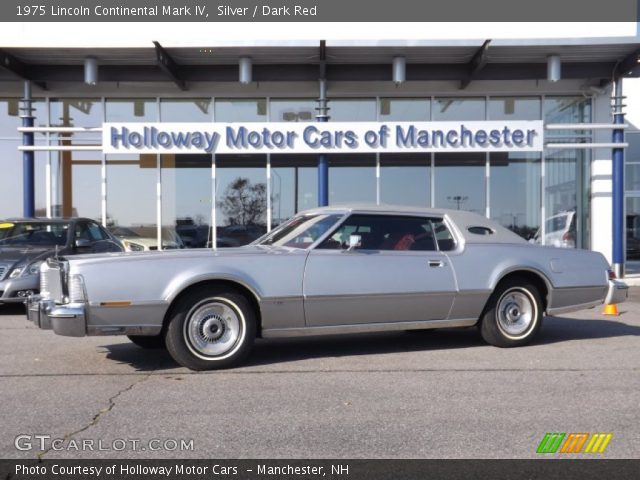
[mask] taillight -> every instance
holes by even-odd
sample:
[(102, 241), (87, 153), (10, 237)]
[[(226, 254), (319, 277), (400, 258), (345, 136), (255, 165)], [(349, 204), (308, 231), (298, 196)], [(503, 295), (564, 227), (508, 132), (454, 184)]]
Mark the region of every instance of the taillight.
[(608, 278), (609, 280), (613, 280), (617, 279), (616, 273), (611, 269), (608, 269)]

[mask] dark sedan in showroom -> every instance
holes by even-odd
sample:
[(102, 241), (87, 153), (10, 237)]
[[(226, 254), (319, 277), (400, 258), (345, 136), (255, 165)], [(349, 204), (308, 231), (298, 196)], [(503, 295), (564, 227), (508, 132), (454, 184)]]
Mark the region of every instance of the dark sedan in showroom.
[(37, 219), (31, 217), (22, 219), (0, 220), (0, 304), (22, 302), (31, 294), (39, 293), (39, 280), (40, 266), (45, 259), (57, 255), (66, 256), (76, 254), (118, 252), (125, 251), (119, 240), (95, 221), (87, 218)]

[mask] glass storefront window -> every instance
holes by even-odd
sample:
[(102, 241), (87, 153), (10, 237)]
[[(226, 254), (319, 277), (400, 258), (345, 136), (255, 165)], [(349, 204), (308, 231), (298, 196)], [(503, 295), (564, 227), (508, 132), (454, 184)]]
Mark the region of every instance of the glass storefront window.
[(380, 161), (381, 170), (380, 179), (380, 199), (381, 203), (429, 207), (431, 203), (430, 172), (431, 160), (430, 154), (380, 154)]
[[(203, 248), (208, 246), (211, 239), (212, 179), (211, 172), (212, 156), (208, 154), (162, 154), (160, 157), (161, 169), (162, 205), (162, 220), (163, 232), (180, 237), (185, 247), (192, 248)], [(213, 105), (210, 98), (194, 98), (192, 99), (162, 99), (160, 105), (160, 116), (163, 122), (211, 122), (213, 115)]]
[(486, 155), (482, 153), (436, 153), (435, 158), (435, 208), (446, 208), (471, 211), (482, 215), (486, 214), (485, 183)]
[(489, 101), (488, 110), (488, 120), (536, 120), (541, 118), (541, 99), (538, 97), (491, 97)]
[(513, 153), (506, 153), (491, 153), (490, 158), (490, 208), (491, 218), (528, 240), (534, 238), (540, 227), (541, 194), (541, 163), (539, 154)]
[(380, 102), (379, 117), (381, 121), (429, 121), (431, 114), (431, 104), (430, 99), (419, 99), (415, 98), (407, 99), (380, 98)]
[(485, 120), (485, 98), (463, 98), (445, 97), (434, 99), (433, 110), (433, 116), (434, 120), (451, 121), (456, 121)]
[(213, 106), (211, 98), (194, 98), (190, 99), (161, 99), (160, 106), (160, 118), (162, 122), (208, 122), (212, 121), (213, 115)]
[(270, 109), (270, 121), (275, 122), (311, 122), (316, 120), (316, 112), (317, 102), (312, 99), (271, 99), (269, 107)]
[(363, 154), (345, 154), (343, 155), (329, 155), (329, 205), (358, 202), (371, 203), (376, 203), (376, 160), (375, 155)]
[(317, 157), (313, 155), (271, 155), (271, 185), (272, 229), (298, 212), (317, 207)]
[(636, 271), (640, 260), (640, 195), (626, 198), (626, 260), (634, 262)]
[(266, 99), (216, 99), (215, 104), (215, 121), (220, 122), (263, 122), (267, 120), (267, 103)]
[(640, 132), (626, 132), (625, 139), (628, 142), (629, 146), (625, 151), (625, 190), (628, 192), (640, 192)]
[[(98, 152), (55, 152), (51, 153), (52, 167), (52, 178), (59, 180), (52, 185), (52, 216), (84, 216), (101, 222), (101, 189), (96, 187), (101, 184), (102, 172), (102, 154)], [(49, 121), (51, 126), (70, 127), (93, 127), (101, 125), (103, 120), (103, 111), (101, 99), (79, 98), (51, 99), (50, 104)], [(51, 145), (96, 145), (101, 143), (101, 135), (97, 134), (75, 134), (51, 135)]]
[(216, 208), (217, 246), (222, 247), (232, 247), (248, 244), (266, 232), (267, 228), (266, 221), (267, 204), (266, 161), (266, 155), (216, 155)]
[[(106, 156), (107, 199), (107, 227), (119, 227), (123, 229), (127, 228), (135, 232), (144, 232), (145, 243), (157, 247), (157, 236), (155, 228), (157, 224), (157, 212), (158, 156), (154, 154), (120, 154)], [(157, 101), (153, 99), (107, 99), (106, 104), (106, 120), (116, 122), (152, 122), (158, 120)]]
[[(572, 96), (568, 97), (546, 97), (544, 103), (544, 120), (546, 124), (571, 123), (587, 123), (591, 121), (592, 110), (591, 105), (591, 99), (580, 96)], [(557, 142), (575, 142), (588, 141), (591, 137), (591, 132), (586, 130), (558, 130), (554, 129), (545, 132), (546, 139)]]
[(376, 99), (331, 99), (328, 104), (330, 108), (329, 113), (330, 117), (330, 121), (376, 121)]
[(544, 244), (557, 247), (568, 248), (575, 248), (581, 246), (585, 222), (583, 213), (584, 207), (581, 201), (583, 187), (581, 181), (585, 152), (574, 150), (546, 151), (546, 172), (544, 190), (546, 211)]

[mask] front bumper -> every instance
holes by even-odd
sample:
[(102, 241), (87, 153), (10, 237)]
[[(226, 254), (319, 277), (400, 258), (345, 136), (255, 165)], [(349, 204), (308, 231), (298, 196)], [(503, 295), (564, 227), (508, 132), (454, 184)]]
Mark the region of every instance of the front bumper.
[(86, 335), (86, 305), (82, 303), (58, 305), (52, 300), (42, 299), (39, 295), (35, 295), (28, 298), (26, 303), (27, 315), (28, 320), (32, 322), (41, 329), (49, 330), (53, 330), (56, 334), (64, 336), (81, 337)]
[(604, 302), (605, 305), (622, 303), (627, 300), (628, 294), (628, 290), (629, 288), (627, 284), (619, 280), (609, 280), (609, 285), (607, 295)]
[[(39, 275), (28, 275), (24, 277), (18, 277), (11, 279), (6, 279), (0, 282), (0, 304), (5, 303), (23, 303), (26, 299), (26, 292), (38, 293), (39, 289)], [(22, 292), (24, 296), (19, 296), (17, 295)]]

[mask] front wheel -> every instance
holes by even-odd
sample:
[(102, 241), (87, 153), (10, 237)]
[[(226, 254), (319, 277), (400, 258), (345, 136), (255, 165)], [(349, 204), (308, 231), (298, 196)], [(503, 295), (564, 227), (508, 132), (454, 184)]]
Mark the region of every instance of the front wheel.
[(236, 292), (203, 287), (188, 293), (178, 301), (172, 310), (165, 334), (165, 341), (168, 351), (177, 363), (193, 370), (211, 370), (229, 367), (238, 363), (248, 355), (256, 335), (256, 316), (247, 298)]
[(500, 347), (512, 347), (524, 345), (530, 342), (541, 327), (543, 316), (543, 306), (538, 289), (524, 279), (513, 278), (500, 283), (490, 298), (480, 323), (480, 331), (483, 338), (489, 344)]

